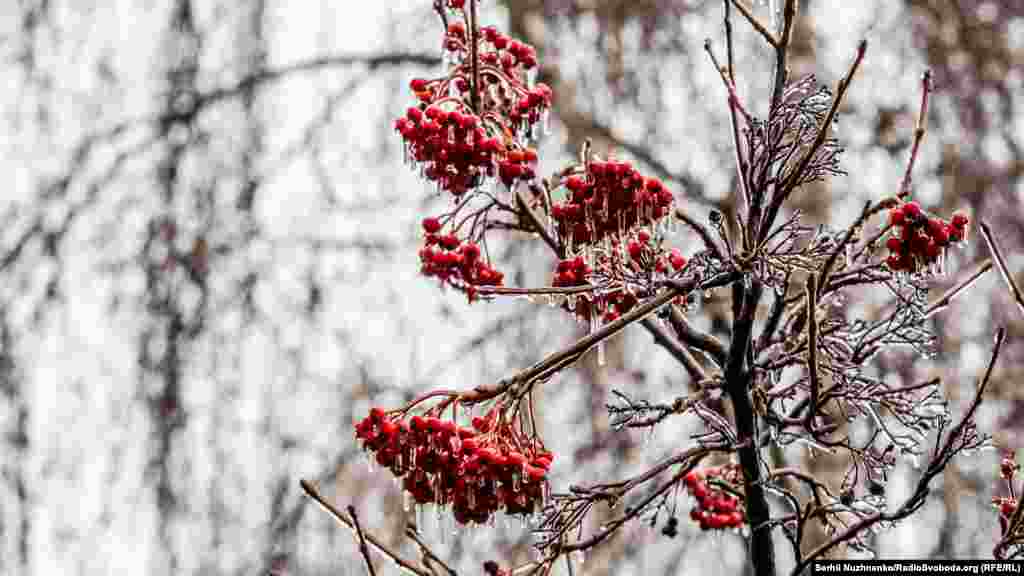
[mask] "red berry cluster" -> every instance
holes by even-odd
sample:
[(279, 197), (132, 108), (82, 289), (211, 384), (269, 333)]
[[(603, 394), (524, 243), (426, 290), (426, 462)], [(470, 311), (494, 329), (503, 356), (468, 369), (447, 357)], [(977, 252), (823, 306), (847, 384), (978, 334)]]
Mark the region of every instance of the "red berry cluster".
[(729, 491), (713, 486), (713, 484), (721, 482), (731, 486), (740, 486), (740, 468), (734, 464), (702, 470), (691, 470), (683, 479), (688, 490), (697, 501), (697, 506), (692, 509), (690, 515), (691, 519), (700, 525), (702, 530), (730, 528), (741, 526), (745, 520), (741, 499)]
[(676, 271), (683, 269), (687, 264), (687, 260), (677, 248), (669, 251), (662, 251), (659, 255), (657, 247), (652, 245), (650, 233), (642, 229), (637, 232), (635, 239), (628, 240), (626, 249), (629, 256), (629, 264), (636, 271), (646, 270), (653, 266), (654, 272), (663, 274), (668, 272), (669, 266)]
[(470, 241), (464, 242), (453, 233), (441, 234), (442, 224), (438, 218), (428, 217), (421, 222), (425, 233), (425, 246), (420, 250), (421, 270), (425, 276), (438, 278), (443, 282), (467, 292), (471, 299), (475, 296), (475, 286), (497, 286), (502, 284), (504, 276), (502, 272), (496, 270), (483, 260), (480, 248), (476, 243)]
[(374, 453), (377, 462), (402, 479), (402, 487), (420, 504), (432, 503), (442, 506), (451, 506), (455, 519), (461, 524), (484, 523), (500, 509), (511, 515), (530, 515), (542, 503), (545, 494), (546, 476), (554, 455), (541, 447), (538, 440), (523, 439), (515, 424), (507, 421), (494, 411), (483, 417), (473, 417), (472, 427), (463, 427), (433, 415), (407, 417), (405, 413), (388, 413), (375, 406), (368, 416), (355, 425), (356, 438), (363, 441), (364, 448)]
[(405, 116), (396, 120), (395, 127), (405, 142), (407, 157), (421, 166), (423, 176), (458, 197), (481, 184), (484, 178), (498, 175), (507, 186), (519, 178), (533, 178), (537, 153), (525, 146), (525, 138), (514, 137), (527, 135), (550, 109), (552, 92), (545, 84), (527, 87), (526, 71), (537, 66), (536, 52), (529, 45), (510, 39), (492, 27), (484, 27), (477, 36), (477, 64), (475, 68), (481, 85), (473, 87), (472, 78), (474, 70), (463, 2), (448, 2), (464, 20), (450, 23), (445, 35), (445, 53), (455, 64), (446, 76), (432, 80), (416, 78), (409, 83), (420, 104), (408, 109)]
[(568, 190), (568, 200), (552, 206), (551, 215), (557, 223), (560, 236), (568, 246), (578, 246), (594, 244), (607, 236), (625, 235), (632, 228), (651, 225), (668, 214), (673, 200), (673, 194), (656, 178), (644, 178), (629, 162), (613, 160), (602, 161), (596, 160), (588, 163), (584, 172), (569, 175), (560, 182)]
[[(675, 271), (681, 270), (687, 265), (687, 260), (678, 249), (664, 250), (653, 241), (648, 230), (640, 229), (625, 245), (625, 255), (601, 253), (595, 258), (602, 268), (613, 268), (617, 266), (627, 266), (634, 272), (652, 271), (663, 274), (668, 272), (670, 267)], [(623, 289), (603, 291), (599, 294), (589, 294), (580, 297), (571, 310), (580, 320), (589, 321), (592, 314), (599, 316), (606, 323), (611, 322), (630, 311), (638, 302), (636, 295)], [(552, 284), (556, 287), (582, 286), (588, 283), (593, 271), (582, 255), (558, 262)]]
[(936, 263), (940, 255), (947, 247), (966, 239), (969, 218), (961, 212), (954, 213), (950, 222), (925, 213), (917, 202), (912, 201), (890, 209), (889, 220), (893, 228), (893, 235), (887, 239), (886, 246), (890, 252), (886, 263), (891, 270), (900, 271), (915, 272), (926, 266)]
[(591, 267), (587, 264), (582, 256), (559, 261), (556, 266), (556, 270), (552, 285), (556, 287), (565, 287), (580, 286), (586, 284), (586, 278), (592, 271)]
[[(468, 111), (468, 107), (455, 100), (448, 100), (449, 104), (433, 104), (407, 108), (406, 116), (396, 120), (395, 127), (405, 142), (407, 158), (421, 165), (422, 176), (438, 184), (443, 189), (458, 197), (480, 184), (485, 176), (493, 176), (495, 159), (506, 153), (506, 146), (498, 137), (489, 137), (477, 116)], [(427, 81), (414, 79), (411, 84), (417, 88)]]

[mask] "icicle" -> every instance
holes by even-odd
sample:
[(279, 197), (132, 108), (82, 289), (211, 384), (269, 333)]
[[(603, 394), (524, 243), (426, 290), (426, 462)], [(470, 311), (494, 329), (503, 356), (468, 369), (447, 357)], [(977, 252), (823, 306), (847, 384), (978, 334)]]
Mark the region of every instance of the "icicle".
[(604, 342), (602, 341), (597, 343), (597, 360), (598, 366), (602, 367), (605, 366), (605, 353)]
[(569, 294), (566, 299), (567, 300), (568, 308), (570, 312), (574, 312), (576, 304), (577, 296), (574, 294)]

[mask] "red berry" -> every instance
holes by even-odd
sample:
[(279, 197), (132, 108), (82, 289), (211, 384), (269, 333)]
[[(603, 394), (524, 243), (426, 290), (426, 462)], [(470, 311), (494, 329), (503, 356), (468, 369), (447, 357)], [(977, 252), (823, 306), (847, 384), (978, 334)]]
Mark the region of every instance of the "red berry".
[(422, 92), (427, 89), (428, 84), (428, 80), (420, 78), (415, 78), (410, 81), (410, 88), (415, 92)]
[(635, 240), (631, 240), (628, 244), (628, 252), (631, 258), (638, 261), (640, 258), (643, 250), (643, 246)]
[(905, 214), (902, 208), (898, 207), (890, 210), (889, 214), (890, 224), (894, 226), (899, 226), (904, 224), (905, 220)]
[(698, 483), (691, 488), (692, 493), (695, 498), (703, 503), (707, 498), (709, 494), (706, 485), (703, 483)]
[(437, 233), (441, 229), (442, 225), (439, 219), (434, 217), (430, 217), (423, 219), (422, 224), (423, 229), (428, 233), (431, 234)]
[(1004, 499), (1000, 507), (1000, 511), (1002, 515), (1008, 517), (1012, 516), (1016, 509), (1016, 501), (1009, 499)]
[(378, 422), (382, 420), (385, 414), (384, 410), (378, 407), (375, 407), (370, 410), (369, 416), (372, 421)]
[(919, 203), (912, 201), (907, 203), (903, 206), (903, 210), (907, 218), (913, 220), (917, 218), (921, 215), (921, 209)]
[(458, 247), (461, 242), (454, 234), (448, 234), (440, 237), (439, 239), (440, 245), (449, 250), (452, 250)]
[(957, 211), (953, 214), (951, 223), (955, 228), (962, 229), (968, 224), (969, 220), (968, 216), (962, 212)]
[(481, 255), (480, 248), (474, 243), (467, 243), (461, 247), (461, 252), (465, 260), (469, 262), (475, 261)]
[(528, 465), (525, 467), (526, 475), (530, 482), (538, 482), (543, 481), (546, 475), (546, 471), (544, 468), (533, 466)]
[(520, 452), (512, 451), (507, 456), (507, 464), (512, 467), (522, 467), (526, 462), (526, 458)]
[(650, 233), (645, 230), (640, 230), (637, 235), (638, 242), (647, 245), (650, 239)]
[(740, 527), (743, 523), (744, 517), (742, 512), (736, 511), (727, 515), (726, 519), (727, 521), (726, 527)]
[(894, 271), (899, 271), (903, 266), (903, 260), (901, 254), (891, 254), (886, 260), (886, 264), (888, 268)]
[(677, 271), (681, 269), (686, 266), (687, 260), (682, 255), (678, 249), (672, 249), (670, 256), (670, 261), (673, 268)]
[(448, 34), (456, 37), (460, 38), (464, 35), (465, 31), (465, 27), (463, 23), (459, 21), (454, 22), (448, 26)]
[(895, 237), (889, 237), (886, 242), (886, 247), (892, 252), (898, 254), (902, 251), (902, 243), (899, 238)]

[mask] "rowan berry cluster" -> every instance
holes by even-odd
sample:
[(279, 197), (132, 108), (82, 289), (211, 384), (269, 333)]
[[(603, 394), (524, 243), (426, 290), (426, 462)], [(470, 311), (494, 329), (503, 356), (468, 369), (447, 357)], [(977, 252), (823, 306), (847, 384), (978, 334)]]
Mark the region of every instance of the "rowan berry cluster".
[(644, 178), (629, 162), (613, 160), (594, 160), (587, 163), (583, 171), (567, 175), (560, 183), (568, 192), (567, 201), (552, 205), (551, 215), (556, 222), (559, 235), (567, 246), (593, 245), (607, 237), (624, 238), (629, 230), (651, 225), (667, 215), (673, 202), (673, 195), (657, 178)]
[[(684, 483), (691, 494), (697, 500), (697, 504), (691, 511), (690, 516), (693, 521), (699, 524), (702, 530), (718, 529), (738, 527), (744, 523), (745, 517), (742, 508), (742, 501), (733, 490), (742, 485), (741, 471), (737, 465), (726, 465), (702, 470), (691, 470), (684, 478)], [(727, 485), (731, 490), (724, 489)]]
[[(639, 275), (651, 272), (666, 274), (669, 270), (680, 271), (686, 266), (687, 260), (678, 249), (665, 250), (652, 240), (651, 234), (646, 229), (640, 229), (625, 242), (625, 254), (613, 253), (597, 250), (595, 259), (601, 268), (612, 272), (611, 276), (621, 276), (625, 270)], [(638, 302), (637, 296), (631, 292), (620, 288), (582, 296), (575, 302), (572, 310), (581, 321), (589, 321), (592, 314), (598, 316), (606, 323), (614, 321), (631, 310)], [(552, 285), (556, 287), (586, 286), (594, 271), (583, 256), (558, 261)]]
[(552, 90), (541, 82), (530, 88), (526, 73), (537, 66), (536, 52), (529, 45), (513, 40), (491, 27), (482, 28), (475, 36), (477, 63), (472, 62), (471, 42), (474, 36), (467, 31), (469, 20), (462, 2), (449, 5), (463, 20), (450, 23), (446, 32), (444, 43), (446, 57), (453, 63), (446, 76), (434, 79), (415, 78), (409, 83), (420, 104), (408, 109), (405, 116), (396, 120), (395, 127), (404, 140), (407, 158), (420, 166), (422, 175), (457, 197), (479, 186), (485, 178), (498, 176), (508, 187), (519, 178), (533, 179), (537, 153), (526, 145), (526, 140), (546, 116), (551, 105)]
[(564, 259), (557, 263), (552, 284), (557, 287), (583, 286), (599, 278), (604, 280), (601, 291), (576, 298), (565, 306), (584, 322), (600, 318), (605, 322), (612, 322), (637, 304), (637, 296), (625, 285), (641, 283), (653, 274), (666, 274), (683, 269), (688, 262), (678, 249), (667, 250), (650, 232), (669, 215), (674, 195), (657, 179), (644, 177), (628, 162), (593, 158), (585, 164), (566, 171), (555, 187), (565, 191), (565, 201), (552, 203), (550, 212), (563, 245), (571, 252), (578, 251), (586, 255)]
[(483, 260), (479, 245), (471, 241), (464, 241), (452, 233), (441, 234), (442, 224), (438, 218), (428, 217), (421, 222), (425, 233), (424, 246), (419, 252), (421, 263), (421, 271), (425, 276), (438, 278), (443, 282), (466, 292), (472, 301), (475, 296), (475, 287), (491, 285), (496, 286), (502, 284), (504, 276), (502, 272), (496, 270)]
[(546, 490), (546, 475), (554, 456), (535, 439), (523, 438), (514, 423), (507, 420), (496, 410), (486, 416), (473, 418), (471, 427), (464, 427), (430, 414), (407, 417), (403, 412), (387, 412), (375, 406), (368, 416), (355, 425), (356, 438), (362, 440), (364, 449), (374, 452), (376, 461), (402, 480), (402, 486), (418, 504), (432, 503), (441, 506), (451, 506), (455, 520), (462, 524), (487, 522), (499, 509), (510, 515), (529, 515), (542, 504)]
[(942, 253), (950, 246), (966, 239), (969, 218), (961, 212), (954, 213), (950, 222), (925, 213), (917, 202), (912, 201), (890, 209), (889, 221), (893, 228), (893, 235), (887, 239), (886, 246), (890, 252), (885, 264), (892, 270), (913, 273), (937, 263)]

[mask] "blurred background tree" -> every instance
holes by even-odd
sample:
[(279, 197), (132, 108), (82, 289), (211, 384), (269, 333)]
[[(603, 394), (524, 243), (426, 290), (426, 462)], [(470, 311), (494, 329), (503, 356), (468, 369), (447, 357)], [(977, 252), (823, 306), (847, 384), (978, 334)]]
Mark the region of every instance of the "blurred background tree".
[[(441, 201), (399, 165), (402, 151), (390, 121), (405, 108), (408, 77), (429, 75), (441, 64), (430, 4), (173, 0), (111, 3), (21, 0), (0, 6), (0, 52), (9, 87), (3, 94), (2, 167), (9, 183), (0, 201), (0, 572), (16, 574), (320, 574), (359, 561), (355, 542), (322, 514), (311, 513), (295, 481), (301, 476), (337, 483), (337, 496), (356, 503), (368, 528), (399, 543), (406, 518), (397, 489), (369, 470), (353, 439), (350, 424), (373, 404), (394, 403), (435, 385), (470, 386), (495, 380), (582, 331), (560, 312), (517, 301), (472, 306), (417, 275), (418, 217)], [(995, 228), (1021, 281), (1024, 112), (1024, 5), (1013, 1), (870, 0), (860, 2), (802, 1), (794, 69), (833, 85), (863, 36), (873, 44), (837, 125), (851, 176), (805, 191), (795, 202), (816, 222), (846, 225), (865, 201), (893, 194), (909, 150), (921, 71), (931, 66), (936, 83), (930, 125), (915, 177), (916, 199), (943, 212), (962, 207)], [(542, 79), (555, 89), (556, 114), (540, 171), (550, 173), (586, 138), (658, 176), (697, 214), (733, 208), (728, 122), (720, 82), (701, 49), (705, 37), (721, 38), (721, 1), (512, 0), (485, 4), (483, 17), (538, 48)], [(659, 401), (690, 382), (642, 329), (619, 336), (603, 368), (590, 359), (544, 391), (545, 435), (562, 457), (553, 470), (556, 484), (620, 477), (670, 452), (693, 422), (671, 422), (652, 437), (610, 430), (604, 406), (613, 387)], [(923, 363), (897, 350), (874, 358), (878, 372), (908, 381), (943, 373), (951, 399), (966, 398), (986, 358), (992, 322), (1007, 322), (1010, 336), (980, 424), (1009, 448), (1020, 449), (1024, 416), (1022, 320), (993, 273), (937, 319), (942, 351)], [(995, 462), (979, 456), (946, 473), (942, 498), (877, 545), (882, 556), (975, 557), (988, 555), (998, 529), (988, 505), (995, 476)], [(744, 568), (739, 538), (710, 539), (685, 524), (675, 540), (640, 525), (587, 560), (587, 574), (667, 574), (712, 561), (726, 574)], [(531, 539), (523, 526), (499, 524), (491, 530), (429, 532), (452, 565), (472, 571), (488, 558), (525, 560)], [(509, 285), (538, 285), (549, 281), (552, 259), (536, 241), (501, 245)], [(741, 93), (762, 95), (771, 81), (771, 65), (751, 30), (736, 23)], [(714, 333), (727, 329), (728, 298), (712, 297), (694, 321)], [(986, 256), (981, 242), (971, 242), (956, 266), (960, 271)], [(822, 457), (805, 463), (824, 476), (841, 469)], [(773, 457), (795, 463), (808, 455), (785, 450)], [(910, 471), (890, 483), (898, 494)]]

